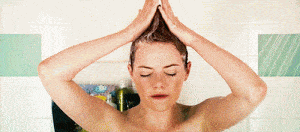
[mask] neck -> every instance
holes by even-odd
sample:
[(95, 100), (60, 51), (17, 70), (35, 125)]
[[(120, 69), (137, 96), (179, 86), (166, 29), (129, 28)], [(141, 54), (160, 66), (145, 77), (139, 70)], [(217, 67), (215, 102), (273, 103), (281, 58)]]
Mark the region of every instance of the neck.
[(174, 128), (176, 125), (177, 124), (183, 121), (184, 117), (179, 106), (180, 105), (175, 104), (170, 108), (166, 110), (162, 111), (156, 111), (144, 105), (140, 104), (132, 109), (128, 114), (129, 114), (129, 117), (133, 117), (131, 120), (136, 124), (137, 124), (146, 128), (152, 129), (154, 128), (160, 130), (165, 130), (169, 128)]

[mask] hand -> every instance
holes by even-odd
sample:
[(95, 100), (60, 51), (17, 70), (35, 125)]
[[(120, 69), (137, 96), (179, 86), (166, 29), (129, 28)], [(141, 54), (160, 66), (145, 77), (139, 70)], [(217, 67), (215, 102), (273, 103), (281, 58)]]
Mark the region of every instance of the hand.
[(169, 2), (167, 1), (169, 0), (161, 0), (162, 2), (162, 7), (159, 7), (160, 13), (161, 11), (162, 16), (165, 21), (171, 32), (181, 40), (185, 45), (190, 46), (195, 42), (200, 35), (199, 35), (187, 27), (182, 23), (178, 20), (178, 19), (174, 14), (172, 10)]
[(139, 10), (139, 14), (138, 15), (131, 23), (126, 29), (127, 29), (132, 36), (133, 34), (131, 41), (133, 41), (139, 36), (147, 29), (151, 22), (159, 4), (159, 0), (145, 0), (145, 3), (142, 10)]

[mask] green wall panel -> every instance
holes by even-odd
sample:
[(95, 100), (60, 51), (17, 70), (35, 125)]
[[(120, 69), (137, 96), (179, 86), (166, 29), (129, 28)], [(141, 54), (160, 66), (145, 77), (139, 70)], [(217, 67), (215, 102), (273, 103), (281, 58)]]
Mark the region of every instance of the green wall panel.
[(0, 34), (0, 76), (36, 76), (38, 75), (37, 71), (37, 67), (38, 65), (41, 61), (41, 35), (35, 34)]
[(266, 77), (283, 76), (300, 76), (300, 34), (262, 34), (258, 36), (258, 63), (259, 75), (262, 76)]

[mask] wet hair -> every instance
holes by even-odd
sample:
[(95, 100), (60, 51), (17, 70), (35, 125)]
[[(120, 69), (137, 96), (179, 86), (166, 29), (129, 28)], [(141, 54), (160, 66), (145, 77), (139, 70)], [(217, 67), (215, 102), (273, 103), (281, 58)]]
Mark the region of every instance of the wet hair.
[(159, 10), (157, 8), (157, 10), (149, 27), (135, 40), (132, 43), (130, 51), (130, 62), (132, 70), (133, 68), (133, 67), (135, 59), (135, 55), (137, 48), (138, 43), (143, 42), (149, 44), (153, 43), (154, 42), (161, 42), (170, 43), (176, 47), (182, 57), (182, 61), (183, 59), (185, 69), (187, 69), (188, 55), (187, 49), (185, 45), (170, 31), (163, 18)]

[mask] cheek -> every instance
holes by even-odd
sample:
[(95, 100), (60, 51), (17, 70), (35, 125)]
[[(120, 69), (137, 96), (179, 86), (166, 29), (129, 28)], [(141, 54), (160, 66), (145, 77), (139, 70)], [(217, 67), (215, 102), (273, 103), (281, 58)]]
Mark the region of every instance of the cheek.
[(182, 86), (183, 82), (181, 79), (177, 79), (175, 82), (174, 81), (172, 85), (174, 86), (172, 86), (174, 94), (175, 93), (180, 93), (181, 91)]
[(141, 95), (145, 95), (145, 93), (149, 93), (148, 90), (149, 92), (149, 87), (151, 86), (147, 80), (139, 77), (134, 77), (134, 80), (133, 80), (135, 84), (137, 92)]
[(183, 75), (182, 75), (178, 77), (173, 79), (173, 81), (170, 81), (170, 85), (172, 88), (172, 92), (177, 95), (178, 94), (180, 94), (184, 81)]

